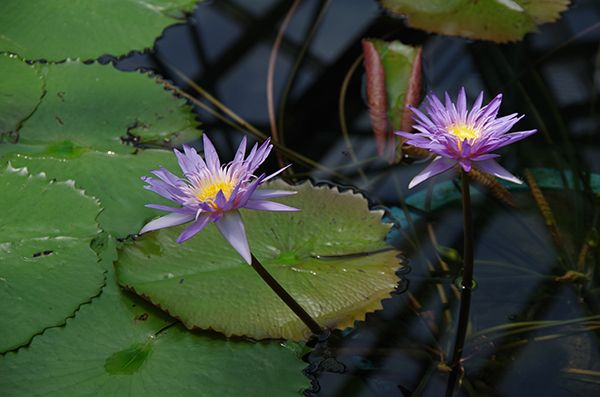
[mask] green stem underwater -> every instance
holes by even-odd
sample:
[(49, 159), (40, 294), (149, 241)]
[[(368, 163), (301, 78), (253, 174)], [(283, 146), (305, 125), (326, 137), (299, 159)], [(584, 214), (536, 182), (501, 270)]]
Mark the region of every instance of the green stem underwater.
[(251, 265), (252, 267), (266, 283), (278, 296), (304, 323), (309, 328), (313, 334), (318, 335), (324, 331), (320, 326), (298, 303), (267, 271), (253, 254), (251, 255), (252, 261)]
[(464, 236), (463, 265), (463, 271), (461, 283), (461, 293), (459, 317), (456, 336), (452, 358), (450, 365), (451, 369), (446, 391), (446, 397), (450, 397), (454, 394), (454, 389), (461, 371), (461, 360), (469, 321), (469, 317), (473, 279), (473, 268), (474, 256), (471, 204), (468, 174), (461, 168), (462, 194), (463, 220)]

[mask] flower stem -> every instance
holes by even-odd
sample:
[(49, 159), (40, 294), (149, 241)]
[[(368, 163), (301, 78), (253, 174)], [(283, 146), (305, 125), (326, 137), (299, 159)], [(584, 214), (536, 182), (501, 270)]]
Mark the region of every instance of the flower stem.
[(278, 296), (304, 323), (309, 328), (313, 334), (318, 335), (324, 331), (319, 325), (298, 303), (270, 274), (262, 265), (254, 255), (251, 255), (252, 261), (251, 265), (252, 267), (266, 283)]
[(467, 173), (463, 170), (461, 170), (464, 239), (463, 261), (463, 271), (461, 285), (461, 293), (459, 317), (455, 342), (452, 360), (450, 364), (451, 370), (446, 391), (446, 397), (452, 397), (455, 386), (461, 371), (461, 360), (468, 326), (471, 297), (473, 282), (473, 237), (471, 207), (471, 202), (468, 177)]

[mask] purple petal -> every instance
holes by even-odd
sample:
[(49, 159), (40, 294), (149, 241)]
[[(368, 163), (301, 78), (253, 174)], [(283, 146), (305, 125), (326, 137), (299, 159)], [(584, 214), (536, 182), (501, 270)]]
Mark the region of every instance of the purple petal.
[(420, 132), (429, 136), (433, 134), (431, 130), (435, 131), (436, 130), (435, 128), (431, 129), (429, 129), (425, 126), (417, 124), (413, 125), (413, 129), (414, 129)]
[(431, 93), (426, 97), (429, 110), (433, 110), (435, 112), (443, 113), (447, 110), (446, 109), (439, 99), (435, 94)]
[(187, 158), (184, 153), (183, 153), (176, 149), (172, 150), (175, 154), (180, 167), (184, 174), (184, 175), (188, 173), (189, 173), (189, 163)]
[(258, 143), (255, 143), (251, 149), (247, 157), (246, 156), (247, 161), (249, 161), (254, 158), (255, 155), (257, 151), (258, 147)]
[(424, 148), (429, 148), (430, 145), (434, 145), (438, 142), (433, 141), (431, 134), (421, 133), (414, 133), (409, 137), (407, 136), (406, 143), (409, 145)]
[(201, 157), (197, 153), (194, 149), (184, 144), (183, 149), (183, 153), (175, 149), (174, 152), (177, 158), (180, 167), (186, 177), (193, 174), (198, 172), (199, 167), (205, 168), (205, 164)]
[(243, 222), (238, 211), (231, 211), (224, 214), (224, 215), (216, 224), (217, 228), (223, 236), (231, 245), (244, 259), (249, 264), (251, 264), (251, 255)]
[(255, 190), (249, 199), (256, 200), (267, 199), (285, 196), (293, 195), (297, 193), (296, 191), (275, 190), (265, 189)]
[(484, 122), (490, 119), (495, 118), (498, 112), (500, 105), (502, 101), (502, 94), (498, 94), (489, 104), (482, 108), (480, 113), (474, 121), (479, 122)]
[(238, 182), (235, 186), (226, 202), (223, 208), (224, 211), (228, 211), (239, 206), (240, 199), (238, 196), (241, 188), (245, 187), (243, 182)]
[(451, 168), (456, 164), (455, 160), (442, 157), (438, 157), (422, 171), (416, 176), (412, 179), (409, 185), (409, 189), (411, 189), (417, 185), (430, 178), (447, 170)]
[(247, 139), (245, 135), (239, 145), (233, 161), (231, 162), (236, 163), (242, 161), (244, 157), (246, 151)]
[(162, 211), (173, 212), (184, 214), (191, 214), (193, 211), (185, 207), (183, 207), (179, 208), (156, 204), (146, 204), (145, 207), (150, 208), (157, 209)]
[(472, 165), (470, 160), (469, 159), (461, 158), (460, 160), (459, 158), (459, 163), (462, 169), (467, 173), (471, 171)]
[(163, 228), (180, 225), (181, 224), (186, 223), (194, 219), (194, 215), (192, 214), (172, 213), (156, 219), (152, 221), (147, 224), (141, 229), (139, 233), (142, 234), (151, 231)]
[(165, 168), (161, 166), (160, 166), (158, 170), (153, 170), (150, 172), (165, 182), (170, 184), (174, 186), (180, 186), (184, 185), (184, 182), (178, 177)]
[(214, 146), (206, 134), (203, 134), (203, 143), (204, 153), (206, 161), (207, 167), (212, 171), (217, 171), (220, 167), (220, 163), (218, 155)]
[(467, 113), (466, 96), (465, 88), (461, 86), (461, 88), (458, 95), (457, 102), (457, 109), (461, 122), (465, 122), (466, 117)]
[(217, 210), (208, 202), (200, 202), (202, 203), (198, 203), (198, 208), (203, 211), (207, 213), (211, 213), (213, 217)]
[(410, 110), (412, 111), (415, 121), (430, 129), (435, 129), (435, 124), (424, 114), (418, 109), (412, 106), (410, 106)]
[(448, 93), (449, 92), (445, 92), (444, 94), (445, 102), (445, 107), (447, 111), (450, 111), (453, 105), (452, 101)]
[(287, 212), (300, 211), (300, 209), (288, 206), (280, 203), (263, 200), (256, 200), (250, 199), (244, 206), (244, 208), (256, 210), (273, 211), (280, 211)]
[(450, 119), (448, 111), (446, 109), (439, 99), (435, 95), (431, 94), (427, 96), (428, 100), (428, 112), (432, 121), (437, 125), (446, 125), (451, 124), (452, 120)]
[(472, 108), (467, 117), (467, 121), (468, 125), (473, 123), (481, 108), (481, 107), (483, 100), (483, 96), (484, 94), (482, 90), (474, 102), (474, 103)]
[(504, 116), (491, 121), (489, 123), (484, 130), (485, 135), (488, 136), (502, 135), (508, 131), (520, 120), (525, 116), (519, 116), (515, 113), (510, 115)]
[(188, 159), (188, 160), (192, 165), (192, 170), (195, 172), (199, 172), (203, 169), (206, 168), (206, 164), (202, 158), (195, 149), (187, 145), (183, 145), (184, 153)]
[(487, 154), (483, 154), (470, 157), (472, 161), (481, 161), (500, 157), (500, 155), (492, 153), (485, 153)]
[(203, 216), (201, 215), (197, 220), (193, 222), (191, 226), (190, 226), (177, 238), (176, 243), (182, 243), (189, 239), (202, 230), (210, 221), (210, 217), (205, 215)]
[(273, 146), (270, 143), (270, 137), (255, 151), (253, 150), (249, 155), (246, 160), (248, 165), (248, 172), (252, 173), (265, 161), (269, 154)]
[(457, 156), (456, 151), (451, 149), (447, 146), (439, 144), (430, 144), (428, 148), (428, 150), (435, 154), (439, 156), (450, 158), (456, 158)]
[(398, 131), (394, 131), (393, 133), (395, 134), (403, 137), (409, 139), (413, 138), (413, 136), (414, 134), (410, 132)]
[(278, 175), (284, 171), (292, 165), (293, 164), (288, 164), (288, 165), (275, 172), (264, 178), (262, 182), (269, 180)]
[(236, 199), (237, 203), (236, 207), (244, 207), (246, 202), (254, 193), (258, 187), (263, 182), (264, 178), (264, 174), (253, 181), (249, 185), (245, 186), (245, 190), (239, 193)]
[(141, 179), (148, 184), (143, 187), (146, 189), (152, 191), (172, 201), (180, 202), (183, 197), (181, 189), (168, 183), (161, 180), (149, 177), (142, 177)]
[(537, 132), (536, 128), (535, 130), (519, 131), (504, 135), (504, 140), (495, 145), (494, 148), (490, 150), (493, 150), (502, 147), (506, 146), (513, 143), (521, 140)]
[(494, 160), (490, 159), (475, 163), (474, 166), (478, 169), (486, 173), (493, 175), (497, 177), (517, 184), (522, 184), (523, 182), (519, 179), (513, 175), (501, 166)]
[(215, 204), (217, 208), (224, 209), (227, 202), (225, 195), (222, 190), (219, 190), (216, 195), (215, 200)]
[(472, 147), (470, 143), (467, 139), (464, 139), (461, 144), (460, 147), (462, 155), (461, 157), (465, 158), (469, 158), (471, 155), (471, 151)]
[(446, 91), (445, 93), (445, 104), (447, 111), (451, 116), (452, 121), (457, 122), (459, 121), (459, 115), (455, 105), (452, 101), (448, 93)]
[(523, 139), (537, 132), (537, 130), (531, 130), (527, 131), (520, 131), (491, 138), (485, 139), (477, 143), (477, 147), (473, 150), (477, 153), (486, 153), (511, 144), (518, 141)]

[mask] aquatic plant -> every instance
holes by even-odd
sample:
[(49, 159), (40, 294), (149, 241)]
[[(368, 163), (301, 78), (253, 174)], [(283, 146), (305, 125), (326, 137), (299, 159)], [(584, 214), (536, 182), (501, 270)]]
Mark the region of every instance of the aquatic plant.
[(473, 268), (474, 256), (472, 216), (468, 173), (475, 167), (484, 172), (518, 184), (523, 182), (493, 160), (500, 156), (492, 151), (523, 139), (535, 133), (536, 129), (507, 133), (522, 117), (515, 114), (497, 118), (503, 94), (498, 94), (490, 103), (482, 107), (483, 92), (481, 92), (470, 110), (467, 107), (467, 100), (464, 86), (459, 92), (456, 104), (451, 101), (449, 95), (445, 92), (445, 105), (432, 93), (425, 98), (427, 115), (411, 106), (415, 121), (413, 127), (418, 133), (397, 131), (396, 134), (407, 138), (406, 144), (427, 150), (436, 155), (432, 163), (410, 181), (409, 189), (436, 175), (455, 167), (459, 166), (461, 177), (464, 240), (462, 277), (460, 279), (460, 289), (461, 293), (459, 319), (451, 362), (449, 364), (451, 372), (445, 397), (451, 397), (460, 371), (460, 363), (467, 331), (472, 289), (474, 285), (473, 278)]
[(141, 177), (148, 184), (144, 187), (176, 203), (181, 207), (172, 207), (156, 204), (147, 204), (148, 207), (171, 213), (151, 221), (140, 230), (140, 234), (159, 229), (193, 222), (178, 238), (177, 242), (181, 243), (191, 238), (210, 223), (214, 223), (223, 236), (250, 265), (252, 261), (250, 250), (243, 223), (238, 208), (272, 211), (298, 211), (298, 209), (279, 203), (269, 201), (268, 199), (295, 194), (295, 191), (269, 190), (256, 190), (260, 185), (282, 172), (285, 167), (268, 176), (264, 174), (255, 177), (255, 172), (268, 156), (272, 148), (268, 138), (260, 147), (256, 143), (245, 159), (247, 137), (242, 139), (234, 159), (229, 163), (222, 165), (213, 144), (205, 133), (203, 140), (206, 163), (192, 147), (184, 145), (182, 151), (174, 150), (185, 179), (180, 178), (163, 167), (151, 172), (159, 178)]
[[(519, 45), (483, 43), (478, 40), (514, 41), (559, 16), (570, 0), (421, 0), (387, 0), (358, 3), (347, 7), (329, 0), (318, 2), (201, 2), (194, 0), (113, 1), (3, 0), (0, 6), (0, 201), (4, 210), (0, 235), (0, 388), (3, 396), (112, 394), (151, 397), (165, 394), (222, 396), (375, 395), (452, 395), (519, 395), (525, 389), (536, 395), (596, 395), (598, 390), (599, 271), (600, 177), (597, 173), (597, 97), (592, 72), (598, 70), (597, 1), (580, 0), (560, 25), (546, 27)], [(424, 132), (398, 137), (392, 131), (411, 132), (413, 111), (423, 100), (423, 91), (463, 85), (503, 93), (502, 106), (528, 115), (525, 121), (542, 132), (536, 141), (510, 147), (514, 126), (492, 138), (485, 134), (493, 123), (502, 130), (498, 97), (475, 113), (464, 94), (464, 124), (440, 125), (448, 140), (417, 120), (432, 136), (420, 147), (406, 143)], [(445, 161), (460, 177), (406, 194), (413, 168), (436, 158), (431, 167)], [(309, 341), (315, 333), (253, 272), (264, 265), (262, 277), (276, 279), (314, 319), (331, 330)], [(243, 183), (236, 177), (271, 144), (285, 173), (287, 183), (254, 170)], [(430, 120), (459, 113), (462, 93), (451, 100), (438, 96), (438, 111), (429, 112), (429, 97), (420, 111)], [(210, 145), (202, 143), (202, 128), (209, 131), (221, 155), (233, 160), (209, 170)], [(465, 249), (457, 249), (456, 201), (463, 197)], [(251, 155), (237, 147), (242, 133), (258, 143)], [(258, 197), (267, 190), (286, 191), (290, 196)], [(473, 153), (483, 135), (493, 147)], [(196, 171), (195, 179), (179, 172), (182, 163)], [(470, 301), (472, 270), (479, 286)], [(434, 153), (436, 138), (449, 153)], [(139, 177), (154, 169), (147, 187)], [(270, 211), (280, 204), (300, 211)], [(480, 125), (465, 125), (469, 116), (480, 119)], [(471, 226), (471, 193), (477, 227)], [(272, 46), (265, 77), (265, 50)], [(520, 115), (508, 115), (506, 124), (519, 121)], [(496, 113), (483, 123), (483, 109)], [(370, 114), (375, 140), (366, 129)], [(164, 196), (174, 188), (176, 201)], [(167, 189), (157, 196), (155, 183)]]
[(467, 174), (474, 167), (484, 172), (518, 184), (523, 182), (494, 161), (499, 155), (490, 152), (523, 139), (535, 133), (536, 129), (507, 133), (523, 116), (512, 115), (497, 117), (503, 94), (498, 94), (490, 103), (482, 107), (483, 93), (482, 91), (469, 111), (464, 86), (459, 92), (456, 104), (452, 102), (447, 92), (444, 105), (434, 94), (428, 95), (425, 100), (426, 115), (415, 107), (410, 107), (414, 115), (415, 123), (413, 127), (418, 133), (396, 131), (395, 134), (407, 138), (406, 144), (428, 150), (436, 156), (432, 163), (411, 180), (409, 189), (436, 175), (446, 171), (458, 164)]
[(251, 254), (245, 229), (238, 209), (243, 208), (256, 210), (277, 211), (297, 211), (299, 209), (271, 201), (267, 199), (295, 194), (295, 191), (275, 190), (256, 190), (260, 185), (282, 172), (288, 167), (282, 168), (268, 176), (264, 174), (255, 177), (255, 172), (268, 156), (272, 148), (269, 138), (260, 147), (256, 143), (246, 158), (246, 136), (242, 139), (234, 158), (230, 163), (222, 165), (213, 144), (205, 133), (203, 138), (205, 162), (193, 148), (184, 145), (183, 152), (174, 150), (185, 179), (181, 179), (163, 167), (151, 172), (160, 179), (149, 177), (141, 178), (148, 184), (144, 187), (182, 206), (174, 208), (162, 205), (152, 204), (146, 206), (171, 213), (150, 222), (141, 229), (140, 234), (155, 230), (192, 222), (192, 224), (179, 235), (176, 242), (181, 243), (189, 239), (202, 230), (210, 223), (215, 223), (220, 233), (281, 299), (315, 334), (321, 333), (322, 329), (318, 324), (269, 273), (259, 261)]

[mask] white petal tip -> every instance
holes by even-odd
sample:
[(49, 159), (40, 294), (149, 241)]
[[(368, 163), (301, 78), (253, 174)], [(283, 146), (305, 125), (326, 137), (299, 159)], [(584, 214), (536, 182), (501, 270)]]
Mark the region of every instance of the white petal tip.
[(509, 180), (512, 182), (516, 184), (520, 184), (519, 185), (524, 183), (523, 180), (517, 179), (513, 179), (515, 180)]
[(422, 182), (420, 181), (415, 181), (415, 179), (411, 180), (411, 181), (408, 186), (408, 189), (412, 189), (413, 188)]

